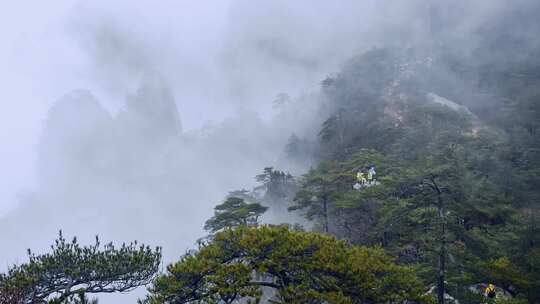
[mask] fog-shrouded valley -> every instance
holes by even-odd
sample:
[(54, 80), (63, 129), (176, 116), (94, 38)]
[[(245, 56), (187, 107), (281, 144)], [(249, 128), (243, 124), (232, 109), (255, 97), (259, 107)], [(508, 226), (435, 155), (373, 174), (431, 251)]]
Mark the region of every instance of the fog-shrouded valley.
[(0, 304), (41, 303), (426, 303), (540, 303), (540, 18), (540, 2), (533, 0), (467, 0), (258, 1), (240, 0), (204, 1), (73, 1), (37, 2), (25, 1), (0, 3), (2, 108), (0, 115)]

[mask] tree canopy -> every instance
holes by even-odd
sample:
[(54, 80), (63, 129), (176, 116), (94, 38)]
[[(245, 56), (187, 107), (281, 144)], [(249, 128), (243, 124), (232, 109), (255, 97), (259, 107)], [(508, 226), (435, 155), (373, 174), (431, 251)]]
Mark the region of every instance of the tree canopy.
[(133, 243), (116, 248), (110, 243), (102, 246), (97, 236), (94, 246), (81, 246), (75, 237), (72, 241), (67, 241), (60, 232), (59, 237), (51, 247), (52, 252), (44, 254), (35, 254), (29, 250), (29, 262), (10, 267), (6, 274), (0, 274), (0, 303), (5, 304), (42, 303), (66, 303), (70, 301), (77, 303), (84, 303), (87, 294), (122, 292), (126, 292), (147, 284), (152, 281), (158, 271), (161, 260), (161, 248), (150, 249), (150, 247)]
[(144, 303), (232, 303), (240, 299), (248, 300), (252, 303), (306, 303), (398, 303), (407, 300), (422, 302), (428, 302), (429, 298), (423, 296), (423, 287), (411, 268), (396, 265), (390, 257), (380, 248), (371, 248), (354, 246), (330, 236), (307, 232), (290, 231), (287, 227), (275, 227), (263, 226), (256, 229), (243, 226), (234, 229), (227, 229), (216, 234), (212, 241), (204, 245), (196, 251), (187, 253), (179, 261), (168, 266), (166, 273), (157, 278), (149, 289), (150, 295), (145, 299)]
[(269, 208), (267, 208), (256, 202), (252, 203), (248, 203), (242, 198), (230, 196), (221, 204), (217, 205), (214, 209), (215, 211), (214, 216), (206, 221), (204, 228), (212, 233), (222, 230), (222, 229), (244, 225), (245, 226), (257, 226), (259, 217)]

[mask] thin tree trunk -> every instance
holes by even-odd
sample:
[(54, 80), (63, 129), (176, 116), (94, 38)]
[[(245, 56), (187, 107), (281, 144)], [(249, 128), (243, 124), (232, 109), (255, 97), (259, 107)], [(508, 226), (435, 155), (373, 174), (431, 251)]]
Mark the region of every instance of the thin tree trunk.
[(329, 229), (328, 212), (328, 198), (325, 196), (323, 199), (323, 209), (324, 225), (324, 229), (325, 233), (329, 233)]
[[(439, 256), (438, 284), (438, 304), (444, 304), (445, 284), (446, 257), (446, 220), (444, 214), (444, 206), (439, 207), (439, 216), (442, 222), (441, 225), (441, 246)], [(441, 202), (443, 201), (439, 199)]]
[(438, 212), (439, 218), (441, 222), (441, 236), (440, 234), (441, 241), (440, 245), (437, 286), (437, 296), (439, 304), (444, 304), (445, 284), (446, 258), (447, 253), (446, 246), (447, 239), (446, 224), (447, 226), (445, 213), (444, 204), (442, 197), (442, 192), (433, 178), (431, 181), (437, 194)]

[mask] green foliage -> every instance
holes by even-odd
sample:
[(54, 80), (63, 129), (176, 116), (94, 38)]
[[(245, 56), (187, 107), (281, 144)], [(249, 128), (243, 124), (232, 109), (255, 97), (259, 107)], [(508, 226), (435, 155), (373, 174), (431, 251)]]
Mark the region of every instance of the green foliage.
[[(445, 256), (449, 263), (446, 272), (449, 288), (466, 289), (467, 285), (487, 280), (486, 269), (491, 266), (484, 261), (512, 255), (509, 245), (517, 241), (519, 230), (517, 225), (521, 220), (502, 189), (496, 185), (497, 175), (489, 178), (485, 174), (492, 174), (496, 167), (480, 167), (478, 161), (487, 156), (475, 150), (478, 141), (485, 140), (484, 135), (472, 138), (456, 133), (450, 137), (438, 134), (429, 141), (434, 145), (424, 146), (421, 158), (399, 153), (388, 155), (372, 150), (361, 150), (342, 161), (325, 161), (306, 175), (292, 209), (306, 209), (306, 219), (319, 221), (323, 216), (322, 201), (317, 197), (328, 197), (326, 210), (331, 210), (330, 223), (330, 232), (358, 243), (370, 245), (381, 244), (386, 251), (399, 258), (399, 262), (417, 264), (418, 273), (427, 283), (435, 281), (441, 251), (441, 238), (445, 237)], [(379, 185), (357, 191), (350, 186), (354, 183), (354, 171), (376, 165)], [(531, 288), (514, 280), (512, 284), (500, 284), (508, 289), (514, 287), (526, 295)], [(442, 235), (440, 228), (444, 221), (447, 231)], [(522, 275), (529, 281), (535, 279), (527, 275)], [(444, 146), (449, 137), (455, 139)], [(466, 292), (457, 290), (456, 294)]]
[(335, 195), (338, 188), (333, 184), (338, 177), (332, 174), (333, 170), (333, 162), (326, 162), (328, 163), (321, 164), (317, 170), (312, 169), (309, 173), (305, 175), (301, 182), (300, 190), (297, 192), (292, 205), (287, 209), (290, 211), (302, 210), (305, 216), (309, 220), (316, 220), (316, 222), (322, 228), (321, 230), (325, 232), (329, 232), (329, 218), (332, 211), (330, 208), (334, 193)]
[(229, 196), (222, 204), (218, 205), (214, 208), (215, 212), (213, 217), (206, 221), (204, 229), (213, 233), (217, 232), (223, 229), (240, 226), (257, 226), (259, 217), (269, 208), (263, 206), (258, 203), (246, 203), (244, 199), (232, 196)]
[(161, 259), (161, 248), (152, 249), (145, 245), (138, 246), (134, 243), (116, 248), (110, 243), (102, 247), (97, 237), (94, 246), (80, 246), (75, 238), (70, 243), (61, 234), (51, 248), (53, 252), (39, 255), (32, 253), (29, 249), (29, 262), (11, 267), (7, 273), (0, 275), (0, 303), (40, 303), (44, 301), (51, 303), (88, 303), (85, 294), (96, 293), (127, 292), (139, 286), (147, 284), (153, 279), (158, 270)]
[(395, 265), (382, 249), (351, 246), (330, 236), (313, 233), (291, 231), (284, 227), (270, 227), (250, 228), (243, 226), (236, 229), (228, 229), (216, 234), (212, 241), (202, 247), (196, 252), (187, 253), (179, 262), (169, 265), (166, 273), (156, 279), (145, 302), (150, 303), (230, 303), (240, 299), (249, 300), (253, 303), (266, 303), (271, 300), (275, 303), (396, 303), (410, 300), (425, 302), (430, 300), (422, 296), (423, 288), (410, 268)]
[[(325, 80), (322, 88), (329, 102), (331, 111), (321, 125), (320, 138), (323, 161), (303, 177), (291, 210), (302, 210), (306, 219), (313, 221), (316, 229), (323, 230), (357, 244), (381, 246), (401, 263), (413, 264), (426, 284), (432, 284), (437, 276), (441, 257), (448, 261), (444, 273), (448, 289), (466, 303), (467, 286), (481, 282), (493, 281), (515, 295), (525, 297), (531, 302), (538, 301), (538, 264), (538, 241), (535, 235), (538, 219), (540, 149), (538, 115), (540, 96), (537, 84), (540, 78), (529, 72), (527, 81), (514, 79), (515, 70), (483, 70), (504, 86), (491, 92), (504, 100), (498, 109), (479, 105), (475, 108), (485, 112), (472, 112), (450, 101), (436, 102), (430, 92), (446, 92), (430, 79), (445, 61), (435, 62), (435, 66), (422, 63), (422, 52), (376, 49), (351, 60), (340, 73)], [(354, 190), (355, 172), (374, 165), (377, 170), (378, 186)], [(455, 91), (452, 96), (458, 101), (470, 98)], [(505, 79), (512, 78), (510, 83), (504, 83)]]
[(262, 184), (254, 190), (264, 190), (264, 196), (263, 200), (267, 202), (272, 204), (277, 203), (281, 201), (285, 201), (291, 198), (296, 189), (296, 181), (290, 173), (278, 170), (276, 170), (272, 167), (265, 167), (263, 172), (255, 177), (256, 181)]

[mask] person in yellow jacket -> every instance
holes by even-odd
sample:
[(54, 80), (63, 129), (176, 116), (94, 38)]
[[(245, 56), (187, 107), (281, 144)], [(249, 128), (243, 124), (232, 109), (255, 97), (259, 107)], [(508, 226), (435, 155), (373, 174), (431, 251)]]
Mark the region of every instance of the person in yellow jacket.
[(365, 177), (364, 178), (364, 173), (359, 171), (357, 173), (357, 180), (361, 185), (365, 185), (367, 181)]
[(490, 283), (489, 283), (487, 287), (485, 288), (484, 293), (486, 297), (491, 298), (495, 298), (496, 296), (496, 290), (494, 285)]

